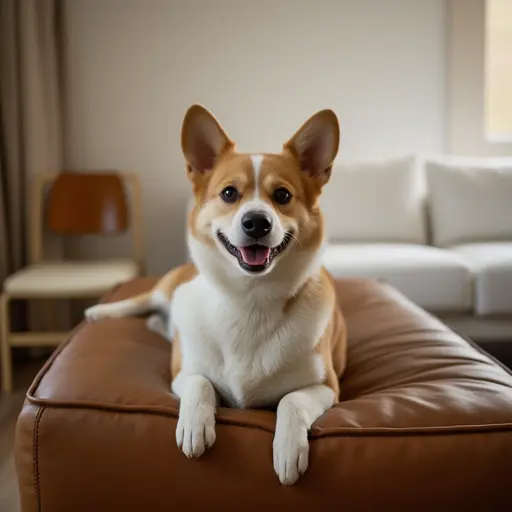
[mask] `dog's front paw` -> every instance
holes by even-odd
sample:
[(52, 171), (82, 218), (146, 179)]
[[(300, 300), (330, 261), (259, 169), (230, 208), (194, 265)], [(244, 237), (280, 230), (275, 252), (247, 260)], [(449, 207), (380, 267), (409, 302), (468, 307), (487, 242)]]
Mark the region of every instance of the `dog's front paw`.
[(176, 433), (176, 439), (178, 446), (188, 458), (192, 458), (201, 456), (205, 450), (213, 445), (216, 439), (214, 410), (208, 407), (200, 406), (196, 408), (191, 407), (181, 408)]
[(284, 485), (291, 485), (295, 483), (303, 473), (307, 470), (308, 466), (309, 451), (308, 432), (307, 427), (299, 421), (293, 420), (287, 423), (278, 422), (273, 444), (273, 459), (274, 469), (280, 481)]
[(99, 304), (94, 306), (87, 308), (84, 313), (85, 318), (89, 321), (93, 322), (104, 319), (104, 318), (108, 318), (110, 309), (108, 304)]
[(91, 322), (99, 321), (100, 320), (114, 318), (119, 318), (123, 316), (123, 302), (116, 302), (112, 303), (98, 304), (86, 309), (84, 314), (86, 319)]

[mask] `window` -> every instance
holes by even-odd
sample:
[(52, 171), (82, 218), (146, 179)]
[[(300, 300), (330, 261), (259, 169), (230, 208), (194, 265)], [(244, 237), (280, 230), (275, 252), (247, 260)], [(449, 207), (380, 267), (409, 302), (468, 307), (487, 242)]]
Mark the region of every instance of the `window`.
[(505, 141), (512, 140), (512, 0), (486, 0), (485, 52), (485, 88), (484, 92), (485, 108), (485, 130), (486, 138), (490, 141)]
[(446, 153), (454, 155), (485, 157), (499, 157), (512, 158), (512, 0), (448, 0), (447, 21), (447, 83)]

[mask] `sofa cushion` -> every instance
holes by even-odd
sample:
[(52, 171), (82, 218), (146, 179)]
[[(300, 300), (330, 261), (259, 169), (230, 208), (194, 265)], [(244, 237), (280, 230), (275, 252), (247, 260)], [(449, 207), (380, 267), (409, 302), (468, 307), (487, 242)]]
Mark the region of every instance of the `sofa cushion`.
[[(387, 285), (357, 280), (342, 280), (337, 283), (338, 298), (346, 319), (349, 338), (347, 371), (341, 383), (342, 401), (319, 418), (311, 428), (309, 469), (292, 489), (280, 485), (272, 466), (272, 442), (275, 429), (275, 414), (271, 411), (247, 411), (219, 408), (216, 418), (216, 442), (199, 460), (188, 460), (178, 449), (174, 439), (180, 402), (170, 393), (169, 362), (171, 344), (146, 328), (143, 318), (113, 319), (78, 327), (40, 373), (30, 389), (17, 425), (16, 455), (22, 510), (89, 512), (95, 510), (123, 511), (204, 510), (262, 510), (272, 505), (279, 510), (463, 510), (508, 510), (512, 463), (512, 376), (494, 361)], [(155, 279), (141, 279), (119, 287), (107, 300), (119, 300), (150, 289)]]
[(426, 242), (422, 182), (415, 158), (408, 157), (379, 162), (359, 163), (335, 166), (330, 183), (325, 189), (321, 198), (321, 203), (326, 219), (327, 237), (332, 241), (366, 242), (373, 241), (420, 243)]
[(495, 242), (493, 243), (479, 243), (454, 246), (452, 250), (464, 258), (472, 268), (475, 274), (475, 312), (479, 315), (512, 314), (512, 242)]
[(420, 306), (434, 312), (457, 312), (470, 311), (472, 307), (472, 277), (470, 269), (461, 256), (450, 251), (428, 246), (401, 244), (337, 244), (327, 246), (324, 256), (324, 265), (335, 277), (366, 277), (385, 281), (395, 287)]
[(478, 160), (467, 160), (439, 162), (435, 161), (427, 161), (425, 165), (429, 190), (433, 240), (436, 245), (443, 246), (469, 242), (507, 240), (512, 240), (512, 162), (507, 166), (501, 161), (492, 165), (486, 160), (476, 161)]

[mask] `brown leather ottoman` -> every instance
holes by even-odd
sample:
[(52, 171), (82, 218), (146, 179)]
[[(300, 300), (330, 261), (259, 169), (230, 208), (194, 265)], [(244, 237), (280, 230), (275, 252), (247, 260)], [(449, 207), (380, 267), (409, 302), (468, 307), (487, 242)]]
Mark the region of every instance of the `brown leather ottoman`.
[[(216, 444), (198, 460), (189, 460), (176, 448), (175, 433), (179, 404), (169, 391), (169, 344), (159, 336), (146, 330), (143, 319), (110, 320), (90, 325), (80, 325), (40, 373), (30, 389), (17, 425), (16, 458), (23, 511), (78, 512), (82, 511), (261, 510), (275, 504), (281, 510), (409, 511), (470, 510), (512, 510), (512, 376), (507, 370), (386, 285), (366, 281), (350, 280), (338, 282), (339, 298), (347, 320), (350, 340), (348, 370), (342, 384), (343, 402), (320, 418), (311, 431), (310, 468), (294, 487), (281, 487), (272, 467), (272, 442), (275, 420), (273, 411), (218, 410)], [(125, 298), (149, 288), (155, 279), (136, 279), (114, 291), (107, 300)]]

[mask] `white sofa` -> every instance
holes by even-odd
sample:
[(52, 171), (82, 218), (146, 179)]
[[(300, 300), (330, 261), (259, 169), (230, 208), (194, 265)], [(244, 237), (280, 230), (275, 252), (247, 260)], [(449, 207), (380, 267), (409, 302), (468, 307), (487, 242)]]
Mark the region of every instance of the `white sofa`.
[(377, 278), (394, 286), (420, 306), (433, 313), (459, 332), (478, 341), (512, 340), (512, 159), (487, 160), (402, 157), (388, 161), (337, 165), (322, 198), (322, 205), (326, 215), (328, 243), (323, 263), (336, 276), (355, 276)]

